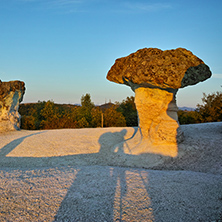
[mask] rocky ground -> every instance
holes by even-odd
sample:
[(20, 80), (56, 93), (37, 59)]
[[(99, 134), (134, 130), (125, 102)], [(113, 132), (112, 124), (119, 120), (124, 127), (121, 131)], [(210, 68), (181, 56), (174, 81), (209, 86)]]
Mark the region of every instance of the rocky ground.
[(136, 128), (73, 129), (52, 130), (44, 131), (17, 131), (0, 134), (0, 221), (171, 221), (222, 221), (222, 123), (213, 123), (186, 125), (182, 126), (185, 136), (184, 142), (178, 146), (178, 158), (165, 157), (155, 154), (130, 155), (125, 153), (121, 147), (116, 151), (115, 144), (122, 143), (133, 145), (129, 142), (137, 132)]

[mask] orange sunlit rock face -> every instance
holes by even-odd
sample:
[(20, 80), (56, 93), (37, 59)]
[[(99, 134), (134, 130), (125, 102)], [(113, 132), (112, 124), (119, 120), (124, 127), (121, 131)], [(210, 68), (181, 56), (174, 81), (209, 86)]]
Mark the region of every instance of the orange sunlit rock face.
[[(135, 101), (136, 107), (138, 111), (140, 125), (142, 134), (145, 139), (149, 138), (151, 143), (157, 144), (168, 143), (177, 143), (176, 137), (177, 133), (177, 129), (179, 126), (176, 119), (174, 119), (167, 114), (168, 107), (171, 102), (175, 104), (174, 97), (173, 93), (170, 93), (164, 90), (157, 89), (143, 88), (139, 88), (135, 90)], [(177, 110), (175, 108), (175, 113)]]

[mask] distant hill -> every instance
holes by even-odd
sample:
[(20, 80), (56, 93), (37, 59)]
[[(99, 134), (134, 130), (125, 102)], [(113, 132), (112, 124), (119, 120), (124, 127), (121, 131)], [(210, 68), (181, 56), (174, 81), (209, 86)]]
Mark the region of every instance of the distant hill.
[(179, 110), (188, 111), (194, 111), (196, 109), (194, 108), (183, 106), (184, 107), (179, 107), (178, 106)]
[[(101, 104), (103, 105), (98, 105), (98, 107), (99, 107), (103, 110), (107, 109), (113, 106), (116, 106), (116, 108), (119, 106), (113, 103), (109, 102), (110, 103)], [(55, 103), (56, 106), (69, 107), (78, 107), (82, 105), (78, 104), (59, 104)], [(25, 107), (30, 108), (37, 105), (39, 103), (22, 103), (19, 105)], [(195, 108), (183, 106), (184, 107), (178, 107), (179, 110), (188, 111), (194, 111), (195, 109)]]
[[(77, 107), (82, 105), (79, 104), (65, 104), (53, 103), (57, 106), (72, 107)], [(36, 106), (39, 102), (33, 103), (35, 102), (31, 103), (22, 103), (18, 106), (24, 106), (29, 107), (27, 106), (33, 107), (31, 106)], [(42, 101), (40, 102), (45, 102), (46, 101)]]
[(118, 106), (110, 102), (108, 103), (107, 103), (97, 106), (101, 108), (101, 110), (103, 110), (104, 112), (104, 110), (112, 107), (115, 106), (117, 107)]
[[(106, 103), (101, 105), (95, 105), (98, 107), (102, 109), (102, 110), (107, 109), (114, 106), (117, 107), (119, 106), (113, 103), (109, 102), (110, 103)], [(60, 107), (79, 107), (82, 105), (78, 104), (62, 104), (54, 103), (55, 106)], [(37, 103), (21, 103), (20, 106), (21, 107), (31, 108), (36, 106), (39, 104)]]

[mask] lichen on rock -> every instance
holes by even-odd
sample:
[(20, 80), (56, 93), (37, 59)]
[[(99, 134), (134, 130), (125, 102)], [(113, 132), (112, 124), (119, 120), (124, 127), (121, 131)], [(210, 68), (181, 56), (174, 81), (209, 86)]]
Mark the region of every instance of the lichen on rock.
[(0, 79), (0, 132), (2, 132), (21, 129), (20, 128), (20, 115), (18, 111), (20, 101), (21, 102), (22, 102), (25, 91), (25, 86), (24, 82), (20, 81), (16, 81), (2, 82)]
[(115, 63), (109, 71), (107, 75), (107, 79), (114, 82), (124, 84), (124, 78), (131, 82), (138, 85), (147, 87), (148, 84), (162, 88), (170, 88), (177, 89), (189, 85), (193, 85), (210, 77), (211, 73), (209, 67), (205, 65), (203, 61), (197, 57), (191, 52), (183, 48), (178, 48), (174, 50), (167, 50), (163, 51), (159, 49), (155, 48), (146, 48), (136, 51), (138, 52), (133, 53), (126, 57), (120, 58), (115, 61)]

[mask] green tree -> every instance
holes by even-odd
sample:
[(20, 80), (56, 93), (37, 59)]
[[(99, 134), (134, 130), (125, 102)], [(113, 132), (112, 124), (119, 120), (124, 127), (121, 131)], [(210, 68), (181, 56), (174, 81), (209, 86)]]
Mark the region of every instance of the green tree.
[(43, 129), (54, 129), (59, 128), (59, 121), (61, 116), (60, 115), (58, 111), (58, 109), (55, 105), (53, 101), (47, 101), (44, 105), (44, 107), (40, 112), (41, 117), (43, 117), (42, 121), (40, 123), (40, 128)]
[(127, 127), (128, 126), (138, 126), (138, 119), (136, 107), (134, 102), (135, 98), (132, 96), (130, 97), (128, 97), (124, 100), (122, 102), (117, 109), (117, 111), (121, 112), (125, 118)]
[(200, 116), (198, 112), (196, 111), (189, 111), (179, 110), (178, 113), (178, 120), (181, 125), (184, 124), (190, 124), (199, 123), (200, 121)]
[(75, 128), (79, 127), (78, 125), (77, 116), (79, 107), (65, 107), (64, 111), (63, 109), (63, 114), (61, 119), (60, 122), (60, 128)]
[(39, 129), (40, 122), (42, 121), (43, 117), (41, 117), (40, 113), (45, 104), (45, 102), (42, 102), (38, 101), (38, 103), (32, 103), (24, 104), (20, 104), (19, 108), (19, 112), (22, 117), (21, 120), (21, 128), (23, 129), (32, 130)]
[(22, 116), (21, 121), (21, 127), (22, 129), (31, 130), (35, 130), (36, 128), (35, 123), (36, 121), (34, 116), (29, 115), (27, 116)]
[(203, 93), (203, 97), (202, 99), (203, 105), (198, 104), (197, 106), (197, 110), (200, 115), (200, 118), (201, 122), (213, 122), (222, 121), (222, 92), (217, 92), (206, 95), (208, 94)]
[(91, 110), (94, 106), (94, 104), (91, 100), (91, 98), (90, 94), (86, 93), (85, 97), (84, 95), (82, 95), (81, 100), (81, 106), (84, 107), (85, 107)]
[(91, 100), (91, 98), (90, 94), (86, 93), (88, 94), (82, 96), (81, 99), (81, 107), (79, 111), (80, 111), (79, 114), (79, 120), (83, 118), (83, 116), (88, 123), (88, 127), (92, 127), (92, 114), (91, 112), (92, 110), (95, 106)]
[(91, 123), (92, 127), (101, 127), (102, 123), (102, 114), (103, 116), (102, 110), (98, 107), (94, 107), (91, 111), (92, 121)]
[(116, 111), (116, 109), (113, 105), (113, 107), (106, 109), (104, 113), (104, 126), (107, 127), (122, 127), (126, 126), (126, 121), (124, 116), (123, 116), (121, 112)]
[(78, 121), (77, 125), (78, 127), (79, 128), (85, 128), (89, 127), (89, 124), (85, 117), (83, 117), (79, 120)]
[(56, 104), (52, 101), (43, 102), (39, 101), (37, 102), (39, 103), (21, 104), (19, 108), (19, 113), (20, 113), (22, 117), (21, 122), (21, 128), (31, 130), (46, 129), (69, 128), (77, 128), (78, 126), (78, 120), (81, 118), (78, 118), (79, 112), (80, 107), (72, 105), (60, 104)]

